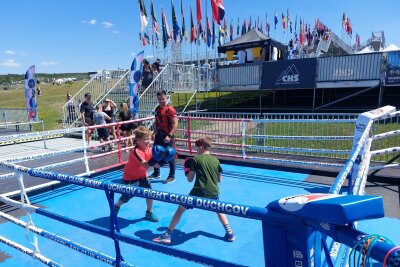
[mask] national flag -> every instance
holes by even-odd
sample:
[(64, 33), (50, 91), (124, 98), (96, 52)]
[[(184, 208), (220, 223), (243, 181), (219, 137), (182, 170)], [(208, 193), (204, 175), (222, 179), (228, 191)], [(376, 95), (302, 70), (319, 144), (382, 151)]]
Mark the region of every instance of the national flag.
[(224, 35), (225, 41), (228, 37), (228, 30), (227, 25), (226, 18), (224, 18)]
[(207, 46), (210, 47), (211, 45), (211, 38), (212, 38), (211, 34), (210, 23), (209, 25), (208, 15), (206, 18), (207, 35)]
[(236, 32), (237, 36), (239, 36), (240, 30), (240, 24), (239, 19), (238, 17), (237, 27), (237, 31)]
[(250, 19), (247, 31), (248, 33), (252, 28), (252, 23), (251, 16), (250, 14)]
[(234, 31), (233, 23), (233, 20), (231, 20), (230, 27), (230, 41), (234, 40), (233, 39)]
[(275, 29), (276, 31), (276, 27), (278, 23), (278, 19), (276, 11), (275, 12), (274, 22), (275, 24)]
[(346, 30), (347, 18), (346, 14), (343, 12), (342, 21), (342, 25), (345, 30)]
[(148, 22), (148, 18), (146, 10), (144, 3), (144, 0), (138, 0), (139, 2), (140, 15), (141, 27), (141, 31), (145, 31), (144, 30), (147, 26)]
[(223, 0), (211, 0), (212, 12), (213, 22), (214, 20), (217, 24), (221, 25), (222, 22), (225, 16), (225, 10), (223, 2)]
[(25, 78), (25, 94), (26, 104), (29, 121), (38, 121), (37, 102), (36, 103), (35, 88), (36, 81), (35, 74), (35, 65), (33, 65), (26, 71)]
[(188, 36), (186, 31), (185, 22), (184, 14), (183, 9), (183, 5), (182, 0), (181, 1), (181, 9), (182, 25), (182, 34), (187, 42), (188, 38)]
[(213, 50), (215, 46), (215, 41), (216, 37), (215, 32), (215, 23), (216, 22), (212, 21), (212, 46)]
[(224, 31), (221, 25), (220, 24), (219, 29), (218, 43), (221, 47), (223, 39)]
[(244, 21), (242, 26), (241, 35), (244, 35), (246, 32), (246, 20), (244, 17)]
[(299, 29), (300, 27), (299, 31), (300, 31), (299, 37), (299, 41), (300, 45), (303, 45), (303, 30), (302, 21), (300, 17), (300, 22)]
[(193, 18), (192, 7), (190, 4), (190, 13), (191, 21), (190, 36), (190, 42), (193, 43), (196, 39), (196, 35), (194, 23)]
[(162, 11), (162, 24), (163, 36), (163, 40), (164, 50), (167, 46), (167, 45), (169, 38), (170, 34), (169, 32), (169, 28), (165, 14), (163, 8)]
[(314, 29), (319, 29), (319, 20), (317, 16), (315, 19)]
[(360, 47), (360, 35), (359, 37), (358, 33), (356, 33), (356, 46), (359, 47)]
[(286, 29), (286, 19), (284, 14), (282, 12), (282, 27), (285, 32)]
[(151, 45), (151, 41), (149, 35), (146, 33), (144, 33), (143, 36), (147, 43), (147, 44)]
[(173, 38), (176, 43), (178, 40), (179, 33), (180, 31), (180, 27), (179, 27), (175, 11), (173, 3), (173, 0), (171, 0), (172, 11), (172, 15), (173, 31)]
[(156, 17), (154, 9), (153, 0), (151, 2), (151, 13), (153, 24), (154, 32), (156, 33), (156, 37), (158, 40), (159, 33), (160, 35), (159, 28)]
[(197, 18), (197, 24), (201, 24), (202, 17), (202, 13), (201, 0), (196, 0), (196, 4)]
[(270, 29), (270, 25), (268, 15), (266, 12), (266, 25), (265, 29), (268, 36), (269, 36)]

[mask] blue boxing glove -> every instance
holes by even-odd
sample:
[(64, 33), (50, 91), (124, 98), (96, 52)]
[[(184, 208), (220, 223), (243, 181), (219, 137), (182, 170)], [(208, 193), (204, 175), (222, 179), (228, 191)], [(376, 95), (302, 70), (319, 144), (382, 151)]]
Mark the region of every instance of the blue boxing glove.
[(169, 146), (165, 148), (165, 154), (164, 159), (158, 162), (160, 166), (162, 166), (171, 161), (175, 158), (176, 152), (176, 151), (173, 147)]
[(157, 146), (153, 146), (152, 151), (152, 159), (149, 160), (148, 163), (150, 166), (154, 166), (157, 162), (162, 162), (166, 154), (166, 152), (165, 148), (159, 145), (155, 145)]

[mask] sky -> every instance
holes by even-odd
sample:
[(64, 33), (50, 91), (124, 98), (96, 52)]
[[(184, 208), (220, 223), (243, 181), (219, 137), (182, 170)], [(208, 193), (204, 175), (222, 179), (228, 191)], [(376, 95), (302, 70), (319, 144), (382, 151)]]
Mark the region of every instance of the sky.
[[(0, 74), (16, 73), (23, 74), (32, 65), (36, 65), (36, 72), (43, 73), (83, 72), (105, 69), (129, 68), (136, 53), (144, 49), (145, 55), (151, 61), (157, 57), (157, 50), (150, 46), (142, 47), (138, 36), (140, 30), (139, 7), (138, 0), (25, 0), (1, 1), (0, 18)], [(273, 1), (267, 0), (224, 0), (225, 9), (228, 26), (232, 19), (236, 34), (236, 28), (238, 17), (242, 25), (244, 17), (248, 23), (251, 14), (253, 23), (259, 16), (265, 28), (266, 13), (270, 18), (270, 22), (273, 26), (273, 14), (277, 12), (279, 20), (276, 31), (270, 30), (271, 37), (283, 42), (289, 40), (289, 35), (284, 35), (281, 26), (281, 14), (286, 12), (288, 8), (292, 18), (301, 17), (313, 26), (316, 16), (339, 36), (344, 36), (342, 28), (342, 16), (344, 11), (350, 19), (353, 27), (353, 38), (346, 37), (348, 42), (354, 43), (356, 32), (361, 37), (361, 43), (370, 37), (372, 31), (384, 31), (387, 45), (393, 43), (400, 47), (400, 19), (398, 13), (400, 9), (400, 0), (365, 1), (359, 0), (326, 0), (322, 1), (302, 0)], [(154, 0), (155, 10), (158, 22), (161, 28), (161, 7), (165, 10), (169, 25), (172, 26), (171, 0)], [(194, 16), (196, 11), (196, 0), (183, 0), (186, 29), (190, 28), (190, 15), (189, 6), (192, 5)], [(206, 4), (209, 20), (211, 17), (211, 7), (210, 0), (202, 0), (204, 23)], [(180, 27), (181, 25), (180, 0), (173, 0)], [(184, 45), (182, 49), (183, 53), (195, 52), (198, 48)], [(149, 17), (150, 15), (150, 0), (144, 0)], [(199, 50), (205, 51), (204, 44)]]

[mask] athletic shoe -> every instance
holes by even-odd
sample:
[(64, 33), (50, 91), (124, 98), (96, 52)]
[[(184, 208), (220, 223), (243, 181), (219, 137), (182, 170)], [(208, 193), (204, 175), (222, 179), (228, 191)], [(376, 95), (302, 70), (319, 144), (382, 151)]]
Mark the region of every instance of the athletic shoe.
[(170, 244), (171, 242), (171, 235), (167, 232), (166, 232), (160, 236), (157, 237), (152, 240), (153, 242), (165, 244)]
[(102, 152), (105, 152), (106, 151), (104, 147), (102, 148)]
[(145, 218), (147, 220), (151, 222), (158, 222), (159, 220), (159, 218), (152, 212), (146, 211)]
[(159, 173), (158, 175), (154, 173), (147, 177), (149, 179), (156, 179), (161, 178), (161, 176)]
[(169, 177), (163, 181), (163, 185), (164, 184), (170, 183), (175, 181), (175, 178), (171, 176)]
[(120, 207), (114, 206), (115, 215), (118, 216), (118, 213), (120, 209)]
[(235, 235), (233, 231), (229, 233), (227, 233), (225, 234), (224, 239), (229, 242), (233, 242), (235, 239)]

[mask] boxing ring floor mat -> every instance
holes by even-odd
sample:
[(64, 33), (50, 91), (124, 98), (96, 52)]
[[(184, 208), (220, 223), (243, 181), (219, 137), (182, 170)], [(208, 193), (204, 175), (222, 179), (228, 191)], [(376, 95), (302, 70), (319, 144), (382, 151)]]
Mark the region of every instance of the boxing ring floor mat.
[[(229, 224), (237, 236), (234, 242), (225, 242), (223, 238), (225, 232), (215, 213), (199, 209), (185, 211), (173, 235), (171, 247), (247, 266), (264, 266), (263, 243), (261, 221), (254, 220), (228, 215)], [(221, 164), (224, 171), (221, 186), (220, 200), (240, 204), (263, 207), (273, 200), (288, 196), (307, 193), (328, 192), (330, 186), (321, 184), (306, 182), (307, 174)], [(73, 185), (69, 185), (30, 197), (31, 202), (52, 212), (80, 221), (109, 228), (109, 207), (104, 191)], [(165, 231), (178, 205), (154, 200), (153, 212), (161, 219), (157, 224), (144, 220), (146, 206), (145, 199), (136, 197), (120, 208), (118, 220), (122, 233), (144, 240), (150, 241)], [(33, 213), (35, 226), (109, 255), (115, 257), (114, 242), (110, 239)], [(202, 266), (198, 264), (120, 242), (122, 255), (126, 261), (136, 266)], [(65, 266), (110, 266), (66, 247), (39, 236), (39, 248), (43, 255)], [(396, 244), (400, 244), (400, 219), (384, 218), (359, 222), (358, 228), (370, 234), (380, 234), (388, 237)], [(44, 266), (43, 264), (7, 245), (0, 244), (0, 266)], [(188, 194), (194, 183), (188, 183), (181, 167), (178, 164), (175, 183), (163, 184), (161, 179), (151, 181), (153, 189), (175, 193)], [(26, 239), (24, 229), (9, 222), (0, 221), (0, 234), (29, 248), (33, 248)], [(103, 181), (120, 182), (123, 173), (120, 169), (92, 177)], [(168, 174), (168, 168), (161, 168), (161, 174), (164, 179)], [(115, 194), (116, 202), (120, 194)], [(26, 216), (21, 216), (22, 220), (26, 221)]]

